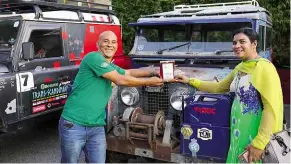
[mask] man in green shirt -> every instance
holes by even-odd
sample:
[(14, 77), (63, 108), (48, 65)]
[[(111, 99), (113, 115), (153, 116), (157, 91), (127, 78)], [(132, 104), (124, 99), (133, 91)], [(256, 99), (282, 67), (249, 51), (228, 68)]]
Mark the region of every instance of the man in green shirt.
[[(157, 73), (135, 69), (129, 70), (125, 70), (111, 63), (112, 58), (118, 47), (116, 35), (111, 31), (105, 31), (99, 35), (98, 46), (98, 52), (91, 52), (84, 57), (80, 65), (79, 70), (74, 82), (71, 94), (68, 98), (59, 122), (59, 133), (61, 145), (61, 151), (62, 155), (61, 160), (62, 163), (77, 163), (82, 150), (84, 151), (87, 161), (91, 163), (105, 163), (106, 149), (105, 125), (106, 113), (105, 109), (112, 92), (111, 82), (112, 82), (118, 85), (128, 86), (163, 85), (163, 80), (157, 77), (150, 77)], [(136, 77), (147, 77), (142, 79)]]

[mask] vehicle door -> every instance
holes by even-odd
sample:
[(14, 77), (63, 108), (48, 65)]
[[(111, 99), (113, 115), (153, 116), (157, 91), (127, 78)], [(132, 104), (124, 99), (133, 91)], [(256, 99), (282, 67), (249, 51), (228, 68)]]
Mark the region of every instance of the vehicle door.
[(10, 122), (14, 122), (18, 119), (17, 110), (16, 93), (15, 76), (13, 68), (13, 61), (11, 57), (14, 53), (15, 50), (18, 45), (14, 42), (18, 39), (20, 34), (22, 21), (21, 22), (20, 17), (2, 17), (0, 20), (0, 131), (6, 131), (7, 126)]
[(66, 46), (62, 37), (62, 33), (65, 32), (65, 25), (60, 23), (40, 22), (29, 22), (27, 25), (27, 32), (24, 34), (22, 42), (32, 42), (34, 46), (33, 50), (34, 52), (34, 56), (32, 60), (23, 60), (18, 63), (19, 71), (16, 77), (17, 85), (17, 92), (19, 93), (19, 97), (22, 110), (19, 110), (19, 115), (21, 119), (25, 119), (37, 115), (43, 114), (61, 109), (63, 106), (67, 97), (66, 90), (67, 85), (70, 81), (71, 73), (68, 58), (66, 54)]

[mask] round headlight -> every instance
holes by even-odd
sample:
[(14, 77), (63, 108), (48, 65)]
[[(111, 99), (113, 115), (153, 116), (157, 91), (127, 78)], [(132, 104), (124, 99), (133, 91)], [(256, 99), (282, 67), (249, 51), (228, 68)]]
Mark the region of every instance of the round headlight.
[[(184, 94), (186, 93), (186, 90), (182, 89), (184, 90), (178, 90), (173, 93), (170, 98), (170, 103), (172, 107), (176, 110), (181, 111), (182, 109), (182, 97), (183, 95), (185, 99), (186, 98)], [(184, 108), (186, 105), (186, 103), (184, 103)]]
[(137, 89), (133, 87), (128, 87), (130, 88), (126, 88), (122, 90), (121, 95), (121, 99), (124, 104), (129, 106), (134, 105), (139, 102), (139, 93)]

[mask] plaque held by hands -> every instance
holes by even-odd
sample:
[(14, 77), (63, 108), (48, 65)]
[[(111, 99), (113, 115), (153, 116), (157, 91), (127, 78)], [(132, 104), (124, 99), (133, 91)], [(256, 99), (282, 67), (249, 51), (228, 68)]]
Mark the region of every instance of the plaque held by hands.
[(174, 66), (175, 62), (173, 61), (160, 61), (160, 75), (162, 79), (166, 81), (171, 80), (175, 79), (174, 78)]

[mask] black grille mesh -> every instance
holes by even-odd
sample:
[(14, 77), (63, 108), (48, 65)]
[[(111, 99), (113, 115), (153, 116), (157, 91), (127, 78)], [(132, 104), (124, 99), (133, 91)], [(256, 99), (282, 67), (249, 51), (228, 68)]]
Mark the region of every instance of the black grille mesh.
[(174, 127), (179, 128), (180, 126), (180, 117), (174, 109), (171, 108), (170, 101), (168, 100), (170, 100), (169, 85), (165, 84), (162, 88), (158, 89), (160, 92), (153, 91), (149, 91), (147, 87), (142, 87), (142, 92), (141, 97), (143, 109), (146, 114), (155, 114), (160, 110), (164, 111), (166, 116), (168, 115), (168, 109), (172, 109), (170, 111), (172, 112), (174, 121)]

